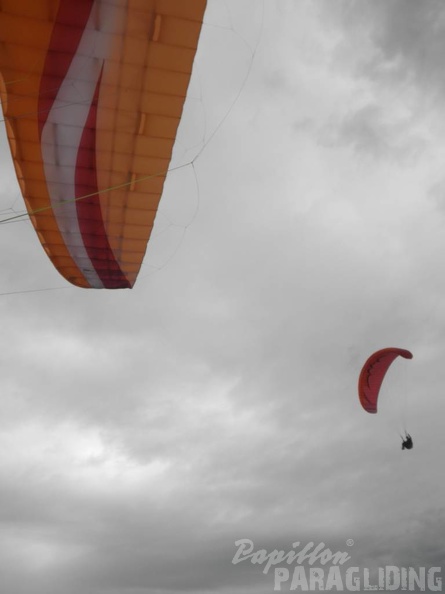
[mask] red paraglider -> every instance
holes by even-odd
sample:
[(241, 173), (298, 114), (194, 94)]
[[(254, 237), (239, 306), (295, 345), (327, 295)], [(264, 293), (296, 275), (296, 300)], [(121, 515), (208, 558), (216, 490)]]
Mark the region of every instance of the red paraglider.
[(412, 359), (413, 355), (410, 351), (398, 348), (386, 348), (376, 352), (368, 358), (361, 371), (358, 384), (358, 389), (359, 397), (362, 407), (369, 413), (377, 413), (377, 402), (380, 389), (386, 373), (393, 362), (399, 356), (408, 359)]

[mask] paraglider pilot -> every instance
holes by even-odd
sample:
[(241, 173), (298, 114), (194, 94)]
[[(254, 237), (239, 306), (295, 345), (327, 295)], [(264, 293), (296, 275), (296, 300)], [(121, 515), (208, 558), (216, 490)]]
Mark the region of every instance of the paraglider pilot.
[(402, 447), (401, 445), (402, 450), (407, 449), (412, 449), (413, 447), (413, 441), (410, 435), (406, 432), (405, 433), (405, 438), (402, 437)]

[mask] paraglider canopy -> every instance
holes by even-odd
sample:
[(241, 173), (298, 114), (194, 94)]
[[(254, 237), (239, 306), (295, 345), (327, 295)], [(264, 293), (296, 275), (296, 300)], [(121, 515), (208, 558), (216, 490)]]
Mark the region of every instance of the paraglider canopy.
[(152, 230), (186, 97), (207, 0), (21, 0), (17, 2), (0, 2), (0, 94), (8, 138), (19, 184), (32, 222), (44, 249), (59, 272), (70, 282), (78, 287), (116, 289), (131, 288), (136, 281)]
[(377, 413), (377, 403), (380, 389), (386, 373), (395, 359), (400, 356), (406, 359), (412, 359), (413, 355), (410, 351), (398, 348), (386, 348), (378, 351), (373, 354), (368, 358), (361, 371), (358, 384), (358, 392), (361, 405), (368, 413)]

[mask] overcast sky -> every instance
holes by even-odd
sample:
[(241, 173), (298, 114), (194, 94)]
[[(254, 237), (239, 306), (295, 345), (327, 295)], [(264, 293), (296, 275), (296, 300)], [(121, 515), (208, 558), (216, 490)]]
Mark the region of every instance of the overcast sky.
[[(251, 539), (257, 548), (290, 550), (293, 541), (324, 543), (333, 550), (348, 551), (353, 566), (440, 566), (445, 552), (444, 418), (445, 348), (445, 4), (438, 0), (209, 0), (187, 103), (172, 165), (194, 164), (170, 173), (143, 268), (133, 291), (82, 290), (68, 285), (48, 260), (29, 221), (0, 226), (0, 515), (0, 594), (177, 594), (181, 592), (267, 594), (273, 591), (273, 572), (248, 562), (232, 565), (238, 539)], [(356, 385), (361, 366), (372, 351), (389, 346), (408, 348), (415, 358), (395, 362), (382, 391), (378, 416), (365, 413), (358, 403)], [(24, 209), (2, 129), (0, 208), (4, 215)], [(414, 439), (414, 450), (401, 452), (399, 431), (406, 427)]]

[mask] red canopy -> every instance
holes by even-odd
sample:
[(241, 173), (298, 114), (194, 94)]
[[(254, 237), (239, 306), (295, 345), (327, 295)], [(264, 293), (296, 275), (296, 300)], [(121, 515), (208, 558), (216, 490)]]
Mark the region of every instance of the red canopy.
[(370, 356), (362, 368), (359, 379), (358, 388), (359, 397), (361, 404), (366, 411), (370, 413), (377, 413), (377, 402), (380, 389), (386, 373), (393, 361), (399, 356), (408, 359), (412, 359), (413, 355), (410, 351), (398, 348), (386, 348), (378, 351)]

